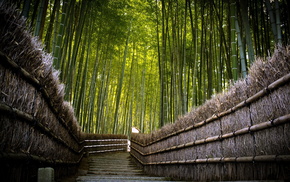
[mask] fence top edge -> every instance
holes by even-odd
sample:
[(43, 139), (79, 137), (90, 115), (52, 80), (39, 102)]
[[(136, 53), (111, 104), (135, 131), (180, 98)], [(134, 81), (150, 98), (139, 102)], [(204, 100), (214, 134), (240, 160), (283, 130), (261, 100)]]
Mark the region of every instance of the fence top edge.
[(95, 139), (89, 140), (91, 139), (87, 139), (83, 141), (86, 142), (98, 142), (101, 141), (99, 142), (104, 141), (106, 142), (107, 141), (127, 141), (130, 139)]

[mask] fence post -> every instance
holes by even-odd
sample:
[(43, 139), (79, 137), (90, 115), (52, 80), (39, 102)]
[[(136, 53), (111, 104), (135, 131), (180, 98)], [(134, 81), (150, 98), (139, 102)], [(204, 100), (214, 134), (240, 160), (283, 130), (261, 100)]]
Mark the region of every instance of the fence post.
[(38, 180), (36, 181), (41, 182), (54, 182), (54, 169), (50, 167), (45, 167), (47, 168), (39, 168), (38, 171)]

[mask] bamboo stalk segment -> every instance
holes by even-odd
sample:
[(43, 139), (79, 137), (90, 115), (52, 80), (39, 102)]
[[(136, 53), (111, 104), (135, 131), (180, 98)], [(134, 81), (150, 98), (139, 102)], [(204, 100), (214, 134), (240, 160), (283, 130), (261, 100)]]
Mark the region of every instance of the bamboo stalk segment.
[(217, 141), (221, 138), (220, 137), (218, 134), (218, 136), (214, 136), (206, 138), (204, 142), (207, 143)]
[(273, 162), (276, 161), (277, 157), (276, 155), (267, 155), (265, 156), (255, 156), (253, 159), (253, 161), (265, 162), (265, 161), (269, 162)]
[(196, 140), (194, 144), (197, 145), (204, 144), (206, 140), (207, 139), (199, 139), (201, 140)]
[(104, 144), (102, 145), (92, 145), (84, 146), (84, 148), (92, 148), (105, 147), (118, 146), (127, 146), (127, 144)]
[(237, 157), (222, 157), (222, 160), (220, 161), (227, 163), (232, 162), (236, 162), (237, 161)]
[(183, 146), (185, 147), (189, 147), (194, 145), (196, 143), (194, 141), (192, 142), (187, 143)]
[(193, 162), (196, 163), (208, 163), (208, 158), (204, 158), (206, 159), (197, 159)]
[(290, 73), (288, 74), (287, 74), (284, 76), (280, 78), (274, 82), (270, 84), (267, 88), (270, 92), (271, 91), (275, 90), (275, 89), (280, 87), (284, 85), (285, 84), (290, 82)]
[[(288, 155), (277, 155), (279, 156), (275, 156), (275, 160), (278, 162), (280, 162), (283, 161), (281, 162), (286, 161), (290, 161), (290, 156)], [(268, 160), (269, 160), (269, 159), (268, 158)]]
[(238, 135), (242, 135), (248, 133), (250, 131), (248, 126), (247, 128), (245, 128), (238, 130), (234, 132), (233, 131), (233, 135), (237, 136)]
[(220, 163), (222, 158), (208, 158), (207, 161), (207, 163)]
[(269, 121), (255, 125), (249, 127), (249, 131), (253, 132), (256, 131), (262, 130), (270, 127), (273, 125), (272, 122), (273, 121)]
[(264, 89), (258, 92), (254, 95), (248, 98), (245, 102), (245, 103), (249, 104), (254, 102), (258, 100), (260, 98), (268, 94), (267, 88), (264, 88)]
[(230, 138), (234, 136), (234, 133), (233, 132), (231, 133), (224, 134), (220, 137), (223, 139)]
[(271, 120), (272, 124), (277, 125), (278, 125), (288, 122), (290, 119), (290, 114), (288, 115), (282, 116), (272, 121)]
[[(206, 122), (204, 121), (200, 121), (202, 122), (199, 122), (193, 125), (193, 128), (197, 128), (202, 126), (206, 124)], [(209, 122), (209, 121), (208, 120), (208, 122)]]
[(250, 156), (248, 157), (238, 157), (236, 158), (236, 162), (250, 162), (254, 161), (255, 156)]

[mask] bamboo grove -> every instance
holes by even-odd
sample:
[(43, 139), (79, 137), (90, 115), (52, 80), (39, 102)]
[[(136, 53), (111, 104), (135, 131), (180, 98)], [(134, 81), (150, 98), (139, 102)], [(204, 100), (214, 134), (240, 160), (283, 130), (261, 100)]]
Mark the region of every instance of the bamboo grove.
[(65, 97), (73, 106), (79, 122), (84, 132), (99, 133), (109, 133), (130, 134), (132, 126), (140, 128), (141, 132), (149, 132), (166, 124), (174, 122), (177, 118), (216, 94), (224, 91), (232, 82), (247, 75), (247, 69), (256, 57), (267, 57), (277, 44), (288, 45), (290, 40), (290, 25), (289, 2), (285, 0), (190, 0), (43, 0), (19, 0), (13, 2), (27, 20), (27, 25), (31, 30), (43, 43), (47, 52), (51, 53), (54, 58), (54, 67), (61, 71), (59, 77), (65, 85)]

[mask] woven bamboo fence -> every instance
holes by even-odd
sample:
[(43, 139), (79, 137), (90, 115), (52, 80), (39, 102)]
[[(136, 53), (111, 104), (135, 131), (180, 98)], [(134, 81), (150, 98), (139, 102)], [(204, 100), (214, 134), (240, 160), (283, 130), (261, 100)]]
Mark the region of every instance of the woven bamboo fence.
[(290, 47), (278, 47), (275, 51), (273, 55), (265, 60), (259, 59), (252, 66), (246, 79), (237, 81), (226, 93), (217, 95), (203, 105), (193, 110), (184, 116), (179, 118), (174, 124), (165, 126), (159, 130), (150, 134), (132, 134), (131, 139), (131, 154), (147, 173), (179, 179), (198, 181), (221, 180), (290, 180), (290, 160)]
[(90, 155), (95, 154), (109, 152), (128, 151), (128, 146), (129, 148), (128, 141), (128, 137), (125, 135), (114, 135), (108, 134), (104, 135), (90, 134), (85, 134), (84, 141), (84, 148), (86, 153)]
[[(127, 137), (122, 135), (98, 135), (82, 133), (79, 125), (75, 117), (72, 106), (64, 100), (64, 85), (60, 83), (58, 76), (58, 71), (54, 70), (52, 64), (53, 58), (44, 51), (37, 38), (33, 37), (27, 29), (24, 20), (16, 10), (0, 2), (0, 112), (0, 176), (3, 181), (36, 181), (37, 177), (37, 171), (39, 167), (53, 167), (55, 172), (56, 179), (74, 173), (77, 168), (79, 163), (95, 140), (115, 140), (114, 143), (118, 148), (127, 149), (124, 145), (124, 140), (127, 141)], [(116, 148), (107, 148), (101, 149), (108, 151)]]

